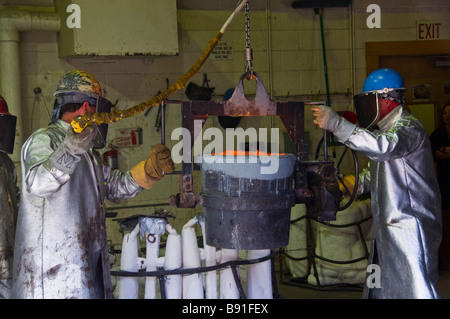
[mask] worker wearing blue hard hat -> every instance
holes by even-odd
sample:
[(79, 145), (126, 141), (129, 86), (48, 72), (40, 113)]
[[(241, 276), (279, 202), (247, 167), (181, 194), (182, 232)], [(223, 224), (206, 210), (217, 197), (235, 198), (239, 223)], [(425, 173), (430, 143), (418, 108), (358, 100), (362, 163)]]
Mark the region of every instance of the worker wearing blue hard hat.
[(379, 273), (373, 276), (379, 276), (377, 283), (365, 283), (365, 296), (371, 298), (439, 298), (435, 286), (438, 279), (438, 250), (442, 236), (441, 221), (440, 193), (434, 170), (433, 160), (429, 138), (426, 131), (420, 121), (406, 110), (404, 103), (405, 84), (403, 78), (397, 71), (387, 68), (373, 71), (366, 79), (361, 93), (354, 96), (354, 105), (358, 119), (358, 124), (350, 123), (328, 106), (313, 106), (314, 124), (333, 133), (340, 142), (353, 149), (367, 155), (370, 160), (369, 165), (359, 176), (360, 184), (359, 193), (370, 191), (371, 195), (374, 233), (374, 243), (369, 264), (379, 265)]

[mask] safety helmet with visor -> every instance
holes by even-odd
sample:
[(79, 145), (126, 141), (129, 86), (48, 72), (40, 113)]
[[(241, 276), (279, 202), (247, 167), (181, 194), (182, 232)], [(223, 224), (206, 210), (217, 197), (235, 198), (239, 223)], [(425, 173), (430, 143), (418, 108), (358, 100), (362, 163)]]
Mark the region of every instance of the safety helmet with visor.
[(0, 152), (4, 152), (7, 153), (12, 154), (14, 150), (15, 137), (17, 121), (17, 117), (10, 114), (6, 100), (0, 94)]
[[(70, 104), (82, 104), (87, 102), (92, 106), (96, 106), (96, 112), (103, 112), (108, 113), (111, 111), (112, 103), (108, 100), (102, 97), (102, 91), (99, 82), (90, 74), (83, 71), (70, 71), (63, 76), (58, 83), (56, 92), (54, 94), (56, 99), (52, 116), (52, 123), (56, 122), (60, 117), (61, 108), (65, 105)], [(94, 142), (94, 149), (100, 149), (105, 147), (108, 128), (108, 124), (96, 125), (97, 133)]]
[(365, 128), (370, 128), (377, 124), (381, 120), (384, 115), (380, 111), (380, 106), (379, 99), (382, 99), (394, 101), (398, 103), (404, 103), (405, 99), (404, 92), (406, 90), (403, 78), (397, 71), (387, 68), (383, 68), (374, 71), (366, 78), (362, 92), (353, 98), (359, 126)]

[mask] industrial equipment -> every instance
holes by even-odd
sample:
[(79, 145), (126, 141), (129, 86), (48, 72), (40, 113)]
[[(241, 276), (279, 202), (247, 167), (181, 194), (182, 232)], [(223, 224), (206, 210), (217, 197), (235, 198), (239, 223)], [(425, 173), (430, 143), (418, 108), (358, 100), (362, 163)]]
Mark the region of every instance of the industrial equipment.
[[(334, 161), (328, 159), (328, 134), (324, 131), (324, 159), (309, 161), (304, 128), (304, 102), (272, 101), (260, 77), (253, 69), (253, 57), (250, 39), (249, 3), (245, 4), (246, 43), (245, 54), (245, 72), (241, 77), (230, 99), (223, 101), (196, 101), (182, 102), (182, 127), (190, 131), (191, 143), (187, 146), (192, 148), (195, 140), (194, 121), (200, 119), (203, 126), (209, 116), (278, 116), (284, 125), (289, 136), (295, 147), (295, 154), (285, 155), (276, 155), (284, 167), (288, 167), (289, 175), (281, 176), (273, 175), (271, 182), (267, 182), (267, 176), (258, 175), (242, 177), (238, 172), (251, 171), (254, 166), (240, 163), (206, 166), (202, 167), (203, 180), (201, 196), (193, 193), (193, 160), (183, 161), (180, 179), (180, 193), (170, 198), (170, 204), (179, 207), (194, 207), (200, 203), (204, 206), (207, 244), (223, 248), (246, 249), (263, 249), (283, 247), (287, 244), (288, 235), (282, 240), (279, 234), (289, 234), (289, 224), (290, 208), (297, 203), (306, 204), (308, 215), (321, 221), (334, 221), (342, 198), (338, 182), (339, 173)], [(256, 82), (256, 93), (253, 100), (247, 100), (244, 90), (244, 80)], [(350, 205), (355, 196), (358, 185), (356, 180), (351, 199), (346, 206)], [(354, 152), (355, 170), (359, 167)], [(277, 184), (274, 189), (269, 189), (273, 183)], [(226, 178), (226, 188), (221, 184)]]
[[(232, 97), (226, 101), (194, 101), (182, 102), (182, 127), (188, 129), (191, 133), (191, 148), (194, 143), (194, 120), (201, 120), (204, 125), (209, 116), (279, 116), (296, 148), (295, 154), (279, 155), (280, 167), (291, 166), (292, 175), (282, 177), (287, 189), (276, 189), (278, 198), (272, 198), (270, 189), (257, 178), (252, 178), (253, 185), (259, 182), (261, 189), (254, 192), (263, 194), (259, 200), (253, 196), (250, 201), (241, 193), (233, 199), (229, 192), (221, 200), (213, 199), (209, 192), (212, 185), (217, 178), (222, 178), (227, 175), (226, 170), (238, 169), (239, 163), (232, 165), (224, 164), (220, 167), (228, 167), (222, 171), (216, 171), (217, 164), (209, 166), (202, 164), (203, 174), (209, 175), (203, 177), (203, 195), (193, 193), (193, 161), (182, 163), (182, 170), (180, 174), (180, 193), (171, 197), (171, 204), (180, 208), (191, 208), (200, 203), (205, 207), (205, 212), (211, 209), (211, 202), (221, 211), (241, 211), (240, 206), (252, 211), (264, 211), (268, 204), (264, 205), (262, 199), (282, 210), (287, 209), (287, 217), (291, 207), (297, 203), (306, 204), (309, 216), (322, 221), (334, 221), (342, 198), (338, 182), (338, 168), (333, 160), (326, 155), (323, 160), (309, 160), (307, 146), (304, 139), (304, 103), (288, 101), (271, 101), (258, 74), (254, 72), (254, 78), (257, 82), (256, 87), (256, 95), (254, 100), (247, 100), (244, 93), (245, 73), (241, 78)], [(228, 183), (236, 184), (235, 191), (240, 192), (244, 190), (248, 181), (241, 178), (227, 178)], [(222, 224), (223, 232), (215, 224), (214, 233), (218, 237), (220, 233), (229, 234), (228, 230), (229, 225)], [(289, 233), (289, 221), (284, 226), (283, 232)], [(234, 212), (235, 218), (232, 222), (238, 222), (238, 214)], [(246, 218), (245, 223), (252, 224), (251, 220)], [(208, 213), (205, 217), (208, 226)], [(328, 141), (324, 140), (326, 150)], [(277, 185), (283, 184), (277, 180)], [(284, 191), (285, 197), (280, 196)], [(251, 214), (245, 216), (250, 218)], [(256, 207), (261, 204), (261, 208)]]

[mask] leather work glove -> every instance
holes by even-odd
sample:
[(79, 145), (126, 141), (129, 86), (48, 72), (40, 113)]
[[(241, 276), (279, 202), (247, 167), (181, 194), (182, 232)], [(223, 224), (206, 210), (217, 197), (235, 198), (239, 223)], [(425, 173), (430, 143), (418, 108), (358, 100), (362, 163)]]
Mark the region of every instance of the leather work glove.
[(321, 128), (331, 132), (337, 137), (340, 142), (345, 142), (350, 136), (355, 129), (356, 125), (351, 123), (344, 118), (340, 116), (331, 108), (327, 106), (319, 105), (311, 108), (313, 115), (315, 118), (313, 122)]
[(140, 162), (130, 170), (131, 175), (138, 185), (146, 189), (150, 189), (153, 185), (163, 177), (165, 173), (172, 173), (174, 170), (174, 164), (171, 157), (171, 151), (165, 146), (161, 144), (157, 144), (152, 147), (149, 158), (145, 161)]
[(64, 140), (58, 147), (55, 151), (49, 158), (50, 162), (52, 166), (67, 174), (72, 174), (76, 166), (80, 160), (80, 156), (88, 151), (94, 145), (93, 140), (96, 135), (97, 131), (96, 127), (92, 126), (87, 126), (82, 132), (78, 134), (73, 132), (72, 128), (70, 127), (67, 132)]
[(161, 144), (157, 144), (152, 147), (149, 157), (145, 164), (145, 172), (151, 177), (157, 179), (161, 179), (165, 173), (172, 173), (174, 170), (174, 164), (171, 157), (171, 151), (165, 146)]

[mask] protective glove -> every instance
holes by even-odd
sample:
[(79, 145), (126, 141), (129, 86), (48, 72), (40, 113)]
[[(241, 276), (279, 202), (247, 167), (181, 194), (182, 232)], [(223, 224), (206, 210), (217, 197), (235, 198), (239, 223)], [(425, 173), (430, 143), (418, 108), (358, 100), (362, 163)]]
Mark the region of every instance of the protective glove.
[(325, 106), (319, 105), (321, 106), (316, 106), (310, 109), (313, 111), (313, 116), (315, 116), (314, 123), (315, 124), (319, 126), (321, 128), (329, 131), (333, 133), (336, 129), (341, 121), (342, 118), (331, 108), (327, 106)]
[(63, 141), (49, 158), (49, 160), (52, 166), (67, 174), (73, 174), (75, 168), (80, 160), (80, 156), (88, 151), (94, 144), (93, 140), (96, 135), (97, 131), (96, 127), (92, 126), (87, 126), (82, 132), (78, 134), (73, 131), (71, 127), (69, 128)]
[(346, 196), (350, 196), (352, 193), (355, 186), (356, 178), (355, 180), (355, 175), (350, 174), (343, 177), (342, 180), (338, 179), (339, 188), (343, 195)]
[(320, 106), (315, 106), (311, 109), (315, 118), (313, 122), (321, 128), (331, 132), (337, 137), (339, 141), (344, 142), (349, 138), (351, 134), (355, 129), (356, 125), (351, 123), (344, 118), (340, 116), (331, 108), (327, 106), (319, 105)]
[(145, 172), (151, 177), (157, 179), (161, 179), (165, 173), (172, 173), (174, 170), (174, 164), (171, 157), (171, 151), (165, 146), (161, 144), (157, 144), (152, 147), (149, 157), (145, 164)]
[(149, 158), (145, 161), (140, 162), (130, 170), (131, 175), (138, 185), (146, 189), (150, 189), (153, 185), (163, 177), (165, 173), (172, 173), (174, 170), (174, 164), (171, 157), (171, 151), (165, 146), (161, 144), (158, 144), (152, 147)]

